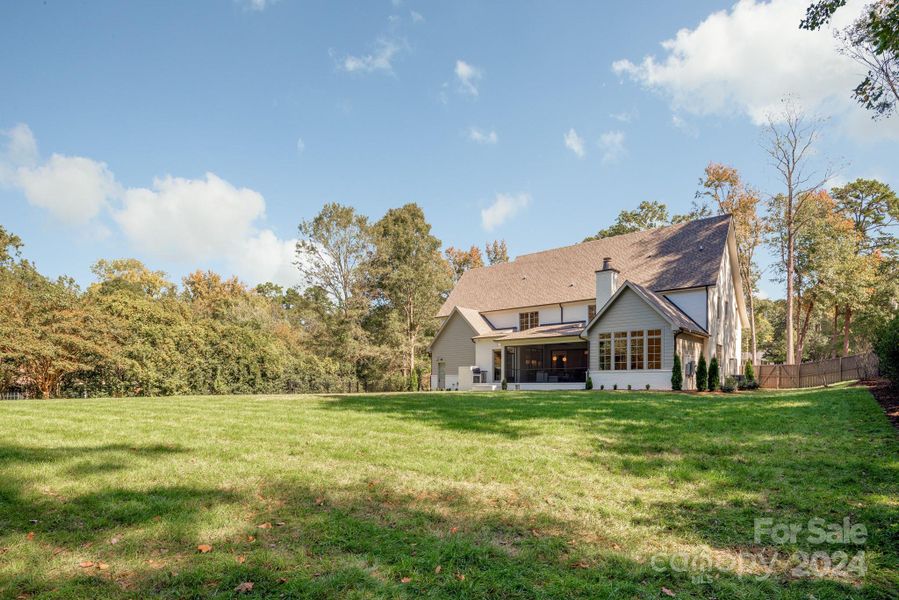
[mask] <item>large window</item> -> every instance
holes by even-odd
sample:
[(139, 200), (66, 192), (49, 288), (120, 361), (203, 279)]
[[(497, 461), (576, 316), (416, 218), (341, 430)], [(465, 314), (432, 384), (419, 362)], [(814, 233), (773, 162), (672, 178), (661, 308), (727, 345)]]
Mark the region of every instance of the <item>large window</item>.
[(587, 318), (588, 322), (592, 320), (595, 317), (596, 313), (596, 305), (594, 304), (590, 304), (587, 308)]
[(647, 369), (662, 369), (662, 349), (661, 330), (657, 329), (647, 331)]
[(522, 331), (539, 326), (539, 313), (535, 311), (533, 312), (525, 312), (519, 314), (519, 330)]
[(627, 370), (627, 332), (614, 332), (614, 370)]
[(599, 370), (611, 370), (611, 334), (607, 333), (599, 333), (598, 360), (598, 366)]
[(640, 370), (644, 369), (644, 331), (641, 330), (637, 331), (631, 331), (630, 358), (630, 369), (635, 370)]

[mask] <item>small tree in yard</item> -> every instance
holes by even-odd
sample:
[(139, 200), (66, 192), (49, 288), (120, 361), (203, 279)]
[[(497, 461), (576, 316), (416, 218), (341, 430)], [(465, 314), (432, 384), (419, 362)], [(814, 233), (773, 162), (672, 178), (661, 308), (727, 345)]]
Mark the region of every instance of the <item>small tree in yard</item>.
[(880, 330), (874, 342), (874, 349), (879, 359), (879, 365), (881, 373), (889, 379), (894, 387), (899, 387), (899, 314), (898, 314)]
[(585, 387), (586, 390), (592, 390), (593, 388), (593, 383), (591, 378), (588, 373), (586, 380)]
[(682, 366), (680, 356), (675, 352), (673, 363), (671, 381), (672, 390), (682, 390), (683, 380)]
[(755, 381), (754, 368), (750, 360), (747, 360), (745, 365), (744, 372), (744, 379), (747, 384)]
[(708, 384), (708, 369), (704, 354), (700, 354), (698, 365), (696, 371), (696, 387), (697, 391), (705, 391)]
[(714, 391), (718, 389), (720, 380), (719, 365), (717, 357), (713, 357), (710, 361), (708, 375), (708, 387), (709, 391)]

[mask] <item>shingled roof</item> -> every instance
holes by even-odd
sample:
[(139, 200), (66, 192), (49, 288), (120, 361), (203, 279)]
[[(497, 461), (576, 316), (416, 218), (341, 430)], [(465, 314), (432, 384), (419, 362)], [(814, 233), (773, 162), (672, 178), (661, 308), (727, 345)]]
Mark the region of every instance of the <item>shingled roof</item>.
[(438, 313), (437, 317), (447, 317), (457, 305), (481, 312), (595, 299), (595, 270), (602, 269), (603, 257), (611, 257), (613, 267), (620, 272), (619, 281), (629, 280), (655, 292), (677, 289), (715, 285), (730, 226), (730, 215), (721, 215), (670, 226), (627, 234), (519, 256), (514, 261), (467, 271), (458, 282)]

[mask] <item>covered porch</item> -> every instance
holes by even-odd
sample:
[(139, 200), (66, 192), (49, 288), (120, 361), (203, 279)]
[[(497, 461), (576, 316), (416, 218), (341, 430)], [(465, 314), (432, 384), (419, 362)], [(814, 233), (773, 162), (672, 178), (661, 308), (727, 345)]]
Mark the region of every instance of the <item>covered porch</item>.
[(575, 385), (579, 387), (586, 382), (589, 368), (589, 344), (578, 336), (585, 326), (583, 322), (541, 326), (507, 335), (498, 340), (501, 348), (496, 358), (501, 362), (501, 379), (505, 379), (510, 386), (524, 384), (533, 384), (540, 387), (560, 386), (565, 387)]

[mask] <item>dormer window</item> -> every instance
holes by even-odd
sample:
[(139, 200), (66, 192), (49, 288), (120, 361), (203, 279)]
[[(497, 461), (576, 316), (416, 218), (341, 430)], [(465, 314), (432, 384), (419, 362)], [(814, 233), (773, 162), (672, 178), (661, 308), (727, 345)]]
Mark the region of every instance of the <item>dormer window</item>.
[(534, 311), (532, 312), (527, 312), (519, 313), (519, 331), (522, 331), (539, 326), (539, 312)]

